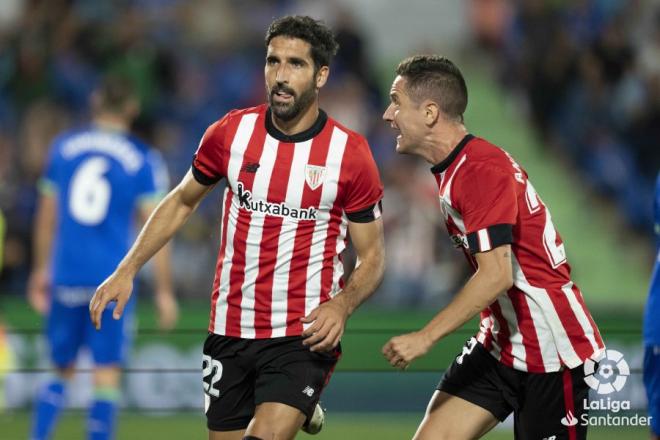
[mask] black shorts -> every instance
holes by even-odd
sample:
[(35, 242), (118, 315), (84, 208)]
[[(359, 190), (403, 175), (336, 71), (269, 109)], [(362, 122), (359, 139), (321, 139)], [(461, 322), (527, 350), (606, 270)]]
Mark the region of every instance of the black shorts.
[(268, 339), (246, 339), (209, 334), (205, 342), (203, 352), (203, 383), (205, 395), (205, 408), (208, 429), (215, 431), (226, 431), (243, 429), (247, 427), (255, 412), (256, 405), (266, 402), (278, 402), (297, 408), (309, 418), (313, 413), (321, 393), (329, 378), (341, 354), (340, 346), (329, 352), (311, 352), (308, 347), (302, 344), (303, 337), (284, 337)]
[(491, 412), (498, 420), (503, 421), (509, 414), (514, 413), (514, 431), (516, 440), (552, 438), (557, 440), (566, 439), (586, 439), (587, 424), (583, 424), (583, 415), (588, 412), (589, 387), (584, 380), (583, 366), (550, 373), (528, 373), (505, 366), (494, 358), (476, 339), (472, 338), (466, 345), (466, 349), (454, 361), (446, 372), (438, 386), (439, 390), (466, 400)]

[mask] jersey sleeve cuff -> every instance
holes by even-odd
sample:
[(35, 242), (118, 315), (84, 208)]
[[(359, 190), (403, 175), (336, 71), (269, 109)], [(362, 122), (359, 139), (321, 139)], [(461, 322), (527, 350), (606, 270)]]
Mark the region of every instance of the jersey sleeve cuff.
[(467, 235), (469, 249), (471, 254), (474, 254), (480, 252), (486, 252), (502, 245), (513, 243), (513, 225), (509, 224), (497, 224), (478, 230)]
[(203, 185), (207, 186), (212, 185), (216, 183), (220, 180), (220, 177), (210, 177), (205, 174), (193, 164), (191, 168), (193, 176), (197, 182)]
[(359, 211), (350, 213), (346, 213), (348, 220), (355, 223), (369, 223), (376, 220), (382, 216), (382, 201), (378, 201), (378, 202), (363, 209)]

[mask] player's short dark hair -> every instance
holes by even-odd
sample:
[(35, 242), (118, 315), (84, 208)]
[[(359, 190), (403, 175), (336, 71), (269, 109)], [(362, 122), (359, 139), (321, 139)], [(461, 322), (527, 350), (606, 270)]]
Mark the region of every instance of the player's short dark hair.
[(127, 104), (131, 101), (137, 99), (133, 82), (127, 76), (116, 74), (109, 74), (102, 79), (97, 88), (97, 92), (99, 99), (99, 105), (103, 110), (115, 112), (120, 112), (124, 111)]
[(408, 93), (413, 100), (418, 103), (425, 99), (431, 99), (437, 103), (444, 114), (454, 120), (463, 121), (463, 114), (467, 108), (468, 96), (466, 83), (458, 67), (447, 58), (436, 55), (417, 55), (405, 59), (397, 66), (396, 73), (406, 79)]
[(267, 31), (265, 39), (266, 47), (272, 39), (278, 36), (282, 36), (301, 39), (311, 45), (311, 55), (317, 70), (323, 66), (329, 66), (331, 59), (337, 52), (339, 46), (331, 29), (321, 21), (305, 16), (294, 15), (280, 18), (272, 22)]

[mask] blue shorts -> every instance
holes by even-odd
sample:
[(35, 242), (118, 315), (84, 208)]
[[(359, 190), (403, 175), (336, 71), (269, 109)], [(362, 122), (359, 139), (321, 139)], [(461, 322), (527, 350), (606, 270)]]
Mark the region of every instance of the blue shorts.
[(655, 435), (660, 435), (660, 346), (645, 346), (643, 373), (643, 378), (647, 396), (648, 404), (648, 412), (651, 417), (651, 429)]
[[(91, 322), (88, 305), (88, 301), (70, 301), (71, 297), (58, 295), (58, 290), (71, 290), (71, 288), (61, 288), (55, 287), (53, 292), (50, 312), (47, 319), (47, 338), (49, 343), (51, 358), (56, 367), (63, 368), (70, 366), (75, 362), (80, 348), (84, 346), (90, 350), (94, 363), (99, 366), (121, 364), (125, 361), (132, 341), (132, 336), (134, 301), (129, 301), (120, 320), (114, 320), (111, 315), (116, 303), (110, 303), (103, 313), (101, 330), (97, 331)], [(87, 298), (91, 298), (91, 294), (87, 294)]]

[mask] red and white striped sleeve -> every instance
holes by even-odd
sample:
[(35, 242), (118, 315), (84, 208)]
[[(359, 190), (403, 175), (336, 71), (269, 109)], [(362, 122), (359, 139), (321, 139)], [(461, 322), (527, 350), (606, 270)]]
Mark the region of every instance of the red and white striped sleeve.
[(518, 184), (515, 179), (513, 174), (498, 167), (484, 162), (474, 164), (462, 170), (460, 184), (454, 185), (456, 205), (462, 214), (469, 247), (470, 253), (486, 252), (502, 245), (513, 243), (513, 229), (518, 214), (517, 197)]
[(343, 172), (347, 174), (346, 189), (343, 208), (349, 221), (360, 223), (368, 223), (381, 217), (382, 206), (383, 188), (378, 169), (366, 140), (360, 137), (355, 148), (355, 154), (345, 156), (344, 161), (348, 161), (343, 165)]
[(195, 180), (204, 185), (211, 185), (217, 182), (226, 175), (227, 170), (225, 144), (225, 138), (230, 112), (221, 119), (210, 125), (205, 132), (193, 157), (192, 168), (192, 172)]

